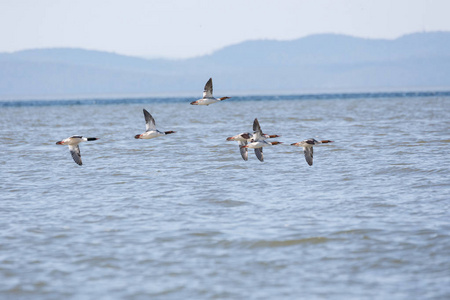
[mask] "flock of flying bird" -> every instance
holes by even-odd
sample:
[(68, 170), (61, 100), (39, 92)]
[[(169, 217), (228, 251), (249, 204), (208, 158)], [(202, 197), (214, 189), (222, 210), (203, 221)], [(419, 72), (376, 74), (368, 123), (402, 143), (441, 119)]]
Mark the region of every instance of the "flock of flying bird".
[[(263, 133), (256, 117), (253, 123), (253, 134), (248, 132), (242, 133), (226, 139), (229, 141), (238, 141), (240, 152), (243, 159), (246, 161), (248, 160), (248, 149), (254, 149), (254, 152), (257, 158), (262, 162), (264, 161), (263, 152), (263, 147), (280, 144), (278, 141), (268, 142), (267, 139), (272, 138), (279, 137), (279, 135), (269, 135)], [(88, 138), (76, 135), (57, 142), (55, 144), (64, 145), (68, 145), (71, 154), (73, 159), (78, 165), (82, 165), (79, 143), (87, 141), (91, 141), (98, 140), (98, 138)], [(150, 139), (169, 134), (175, 133), (175, 131), (161, 131), (156, 129), (155, 120), (147, 110), (143, 109), (146, 125), (146, 131), (141, 134), (135, 135), (135, 139)], [(219, 102), (231, 98), (229, 97), (214, 98), (213, 91), (212, 78), (210, 78), (205, 85), (202, 98), (190, 103), (192, 105), (207, 105)], [(311, 167), (313, 163), (313, 146), (324, 143), (330, 143), (334, 141), (324, 140), (318, 141), (312, 138), (295, 143), (291, 144), (292, 145), (302, 147), (304, 152), (305, 158), (307, 162)]]

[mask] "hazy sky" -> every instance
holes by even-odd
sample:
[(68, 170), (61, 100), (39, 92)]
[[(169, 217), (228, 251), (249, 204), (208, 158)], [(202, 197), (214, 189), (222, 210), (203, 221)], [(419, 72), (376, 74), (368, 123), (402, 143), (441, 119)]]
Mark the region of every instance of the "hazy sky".
[(339, 33), (368, 38), (395, 38), (404, 34), (421, 31), (450, 30), (450, 0), (444, 0), (263, 0), (163, 0), (157, 1), (145, 0), (0, 0), (0, 53), (32, 48), (61, 47), (76, 47), (107, 51), (137, 56), (177, 58), (191, 57), (210, 53), (225, 46), (253, 39), (268, 39), (287, 40), (294, 39), (317, 33)]

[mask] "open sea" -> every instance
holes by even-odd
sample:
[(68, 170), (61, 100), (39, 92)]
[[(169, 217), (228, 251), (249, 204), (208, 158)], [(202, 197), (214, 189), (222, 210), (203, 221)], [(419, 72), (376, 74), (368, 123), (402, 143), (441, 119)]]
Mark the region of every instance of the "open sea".
[[(195, 98), (164, 98), (22, 101), (0, 101), (0, 299), (319, 299), (450, 299), (450, 92), (445, 92), (301, 95), (236, 97), (208, 106), (189, 106)], [(282, 135), (276, 139), (284, 144), (264, 148), (264, 162), (259, 162), (250, 149), (248, 162), (242, 159), (236, 142), (225, 141), (227, 137), (250, 130), (256, 117), (264, 133)], [(80, 144), (83, 166), (74, 163), (67, 147), (54, 143), (74, 134), (101, 139)], [(137, 140), (133, 137), (145, 130), (143, 107), (153, 115), (158, 129), (177, 133), (149, 140)], [(308, 167), (301, 148), (289, 145), (310, 137), (335, 141), (314, 147), (314, 166)]]

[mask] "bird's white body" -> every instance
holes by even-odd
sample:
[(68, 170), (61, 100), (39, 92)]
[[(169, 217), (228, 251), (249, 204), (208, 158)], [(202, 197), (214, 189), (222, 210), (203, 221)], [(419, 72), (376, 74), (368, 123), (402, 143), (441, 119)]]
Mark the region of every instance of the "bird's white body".
[(59, 142), (58, 143), (58, 144), (65, 145), (74, 146), (72, 145), (77, 145), (82, 142), (86, 142), (88, 140), (86, 137), (82, 137), (82, 136), (75, 135), (75, 136), (70, 137), (63, 140)]
[(219, 102), (220, 100), (216, 98), (212, 97), (207, 97), (209, 98), (204, 98), (196, 100), (194, 105), (208, 105)]
[(257, 140), (259, 141), (254, 141), (250, 143), (248, 143), (246, 147), (249, 148), (254, 149), (258, 149), (264, 147), (273, 145), (271, 144), (273, 143), (263, 140)]
[(241, 133), (232, 137), (227, 138), (228, 142), (229, 141), (246, 142), (252, 139), (253, 138), (253, 134), (247, 132), (245, 133)]
[(165, 133), (158, 130), (149, 130), (151, 131), (147, 131), (141, 134), (139, 138), (142, 139), (150, 139), (165, 135), (166, 135)]

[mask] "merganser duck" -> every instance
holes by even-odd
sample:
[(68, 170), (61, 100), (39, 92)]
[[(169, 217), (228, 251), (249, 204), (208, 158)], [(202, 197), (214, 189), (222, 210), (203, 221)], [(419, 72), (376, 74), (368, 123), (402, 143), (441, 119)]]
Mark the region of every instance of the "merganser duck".
[[(251, 133), (245, 132), (247, 133), (241, 133), (232, 137), (229, 137), (225, 140), (230, 141), (237, 141), (239, 145), (240, 152), (243, 159), (246, 161), (248, 160), (248, 150), (245, 146), (253, 139), (253, 134)], [(272, 138), (279, 137), (279, 135), (274, 135), (262, 134), (262, 139)]]
[(232, 137), (228, 137), (227, 140), (228, 141), (237, 141), (239, 145), (240, 152), (243, 159), (246, 161), (248, 160), (248, 153), (247, 148), (246, 148), (242, 146), (246, 146), (249, 140), (251, 140), (251, 139), (253, 135), (252, 134), (247, 132), (248, 133), (241, 133)]
[(71, 154), (73, 159), (77, 164), (81, 166), (82, 164), (80, 149), (78, 145), (79, 143), (87, 141), (91, 141), (98, 140), (98, 138), (88, 138), (76, 135), (71, 137), (70, 137), (60, 141), (56, 142), (56, 144), (63, 145), (68, 145)]
[(146, 110), (144, 108), (143, 111), (146, 123), (146, 130), (144, 133), (135, 135), (136, 140), (137, 139), (149, 139), (157, 137), (164, 135), (175, 133), (175, 131), (165, 131), (163, 132), (156, 129), (155, 121), (151, 114)]
[(260, 161), (262, 162), (264, 161), (263, 152), (263, 147), (274, 145), (282, 144), (283, 143), (277, 141), (271, 142), (267, 142), (266, 139), (266, 135), (262, 133), (262, 132), (258, 121), (256, 117), (253, 124), (253, 127), (254, 133), (252, 138), (248, 144), (239, 147), (244, 148), (249, 148), (254, 149), (255, 154)]
[(213, 89), (212, 78), (210, 78), (205, 85), (203, 93), (203, 98), (192, 102), (189, 104), (194, 105), (207, 105), (211, 104), (227, 99), (232, 98), (230, 97), (225, 97), (217, 98), (213, 97)]
[(316, 145), (326, 143), (330, 143), (334, 141), (328, 140), (324, 140), (318, 141), (312, 138), (303, 141), (291, 144), (291, 145), (303, 147), (305, 158), (307, 163), (311, 166), (313, 165), (313, 146)]

